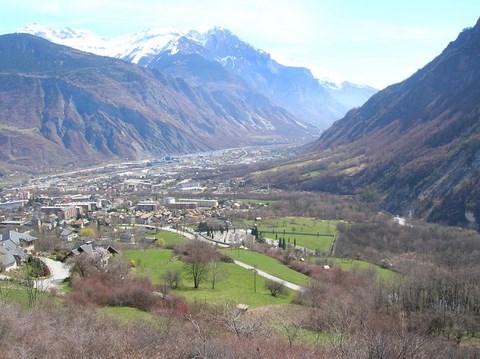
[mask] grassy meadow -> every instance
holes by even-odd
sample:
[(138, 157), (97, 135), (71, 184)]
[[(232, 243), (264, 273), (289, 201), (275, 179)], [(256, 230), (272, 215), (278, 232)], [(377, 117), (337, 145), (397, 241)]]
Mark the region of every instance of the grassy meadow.
[(260, 253), (247, 250), (233, 249), (223, 249), (219, 251), (226, 255), (227, 255), (235, 260), (237, 260), (249, 265), (258, 267), (257, 269), (261, 270), (284, 280), (299, 285), (304, 286), (309, 281), (309, 277), (303, 274), (289, 268), (276, 259)]
[[(185, 297), (188, 302), (204, 302), (210, 304), (229, 302), (246, 304), (252, 307), (267, 306), (265, 305), (288, 303), (293, 299), (295, 292), (288, 289), (287, 295), (281, 296), (276, 298), (271, 296), (269, 292), (264, 289), (265, 279), (257, 275), (255, 278), (253, 273), (232, 263), (222, 263), (223, 267), (221, 280), (215, 284), (215, 289), (211, 289), (212, 285), (208, 280), (201, 283), (198, 289), (193, 289), (193, 281), (188, 278), (184, 263), (175, 257), (173, 251), (166, 249), (150, 249), (146, 250), (128, 250), (124, 251), (124, 255), (128, 260), (133, 259), (136, 265), (135, 271), (135, 275), (148, 278), (155, 284), (160, 284), (161, 281), (160, 276), (168, 270), (179, 270), (182, 274), (182, 282), (180, 288), (172, 293)], [(256, 281), (256, 293), (254, 293), (254, 281)]]
[(296, 245), (324, 253), (329, 253), (331, 246), (333, 237), (337, 232), (336, 228), (338, 221), (328, 220), (318, 220), (313, 218), (295, 217), (283, 217), (281, 218), (264, 219), (257, 222), (249, 221), (239, 221), (235, 223), (237, 227), (252, 228), (255, 224), (264, 237), (272, 239), (283, 238), (292, 245), (296, 242)]

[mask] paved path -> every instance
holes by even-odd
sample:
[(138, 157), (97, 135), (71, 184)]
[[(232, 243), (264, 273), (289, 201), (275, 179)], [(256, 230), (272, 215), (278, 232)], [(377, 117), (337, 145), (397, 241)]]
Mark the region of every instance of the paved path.
[[(37, 288), (43, 291), (48, 290), (52, 288), (57, 287), (62, 283), (64, 279), (70, 276), (70, 267), (64, 263), (47, 258), (43, 257), (39, 257), (48, 267), (50, 271), (51, 276), (47, 278), (39, 280), (37, 283)], [(0, 275), (0, 280), (11, 279), (11, 277), (4, 275)]]
[(160, 227), (162, 228), (154, 227), (159, 229), (160, 230), (170, 231), (171, 232), (176, 233), (187, 238), (188, 239), (192, 240), (197, 239), (218, 245), (219, 247), (223, 247), (225, 248), (230, 246), (228, 245), (211, 239), (207, 237), (200, 233), (196, 233), (193, 229), (187, 228), (184, 229), (186, 230), (180, 230), (170, 227), (166, 226), (168, 227)]
[(39, 257), (48, 267), (50, 271), (51, 275), (49, 278), (44, 279), (40, 282), (40, 286), (42, 290), (47, 290), (51, 288), (59, 286), (63, 281), (66, 278), (70, 276), (70, 270), (69, 266), (64, 263), (47, 258), (43, 257)]
[(204, 235), (196, 233), (194, 230), (187, 228), (184, 230), (180, 230), (173, 228), (169, 226), (164, 226), (160, 227), (152, 225), (137, 224), (133, 225), (122, 224), (120, 225), (126, 228), (143, 227), (150, 229), (155, 229), (172, 232), (183, 236), (188, 239), (192, 240), (197, 239), (218, 245), (220, 247), (229, 247), (229, 245), (216, 241), (212, 240)]
[[(258, 269), (256, 269), (258, 275), (282, 284), (286, 287), (287, 287), (296, 291), (303, 291), (304, 288), (300, 286), (283, 280), (270, 274)], [(234, 259), (234, 263), (239, 266), (249, 270), (255, 270), (255, 268), (242, 262), (235, 260)]]

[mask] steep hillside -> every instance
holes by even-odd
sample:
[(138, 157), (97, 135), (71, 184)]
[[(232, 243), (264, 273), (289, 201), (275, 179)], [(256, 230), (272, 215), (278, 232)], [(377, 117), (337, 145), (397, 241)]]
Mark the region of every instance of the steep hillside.
[[(192, 74), (199, 79), (205, 69), (206, 63), (198, 64), (198, 56), (214, 64), (209, 65), (211, 85), (213, 79), (220, 77), (223, 83), (226, 79), (224, 75), (225, 70), (230, 73), (228, 80), (234, 83), (241, 81), (248, 85), (256, 92), (260, 93), (287, 110), (303, 121), (324, 129), (336, 120), (344, 116), (349, 109), (362, 105), (376, 90), (367, 86), (360, 86), (346, 82), (341, 85), (320, 81), (313, 76), (310, 70), (305, 68), (285, 66), (272, 59), (269, 54), (243, 41), (227, 29), (214, 28), (204, 33), (190, 31), (186, 33), (174, 32), (165, 32), (152, 30), (114, 38), (100, 38), (87, 31), (78, 31), (67, 28), (60, 30), (50, 29), (32, 23), (18, 31), (46, 38), (51, 41), (94, 53), (123, 59), (146, 67), (159, 69), (165, 72), (187, 80), (192, 78)], [(174, 60), (181, 54), (183, 62), (178, 63)], [(190, 68), (185, 68), (185, 63), (189, 64)], [(201, 65), (198, 69), (195, 65)], [(166, 62), (169, 66), (165, 67)]]
[(38, 170), (53, 166), (72, 164), (82, 165), (117, 159), (135, 159), (171, 153), (187, 152), (227, 147), (286, 136), (303, 136), (308, 133), (307, 128), (285, 110), (273, 104), (267, 99), (240, 84), (231, 85), (229, 91), (191, 86), (181, 79), (172, 77), (119, 60), (85, 53), (49, 42), (34, 36), (24, 34), (0, 35), (0, 135), (1, 139), (0, 160), (4, 169), (20, 169)]
[[(243, 41), (226, 29), (215, 28), (203, 34), (193, 33), (188, 36), (182, 36), (170, 42), (167, 47), (153, 57), (146, 56), (146, 66), (155, 68), (169, 57), (179, 54), (186, 56), (200, 55), (207, 60), (220, 64), (232, 74), (237, 76), (253, 88), (304, 121), (322, 128), (326, 128), (335, 120), (340, 118), (351, 108), (362, 104), (372, 95), (376, 92), (373, 88), (349, 84), (348, 91), (341, 86), (324, 83), (315, 78), (307, 68), (284, 66), (276, 61), (267, 53), (254, 47)], [(183, 78), (184, 74), (177, 70), (177, 75)], [(142, 63), (145, 59), (140, 59), (138, 63)]]
[(342, 193), (360, 192), (367, 198), (378, 196), (386, 209), (405, 215), (410, 214), (445, 223), (478, 226), (480, 218), (480, 20), (474, 28), (464, 30), (437, 58), (406, 80), (391, 86), (375, 95), (362, 107), (351, 111), (322, 134), (321, 138), (311, 145), (303, 163), (302, 172), (290, 176), (289, 182), (293, 187), (296, 179), (304, 189), (325, 190)]
[(387, 209), (405, 214), (412, 213), (424, 216), (431, 220), (445, 222), (449, 224), (465, 224), (472, 220), (480, 221), (480, 101), (480, 20), (474, 28), (465, 30), (435, 59), (404, 82), (392, 86), (376, 95), (362, 107), (349, 113), (324, 133), (314, 146), (316, 150), (344, 146), (346, 150), (363, 155), (365, 167), (353, 175), (352, 182), (356, 187), (372, 185), (384, 194), (384, 202)]

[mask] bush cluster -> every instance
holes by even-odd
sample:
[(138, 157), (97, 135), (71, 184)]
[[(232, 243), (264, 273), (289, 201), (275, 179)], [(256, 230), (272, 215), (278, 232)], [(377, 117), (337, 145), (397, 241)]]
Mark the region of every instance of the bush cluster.
[(68, 298), (72, 301), (83, 304), (93, 303), (100, 306), (127, 306), (147, 311), (151, 309), (157, 300), (153, 293), (154, 289), (150, 282), (144, 279), (126, 279), (122, 281), (111, 281), (109, 277), (102, 273), (97, 273), (89, 277), (74, 278), (72, 281), (72, 290), (69, 294)]

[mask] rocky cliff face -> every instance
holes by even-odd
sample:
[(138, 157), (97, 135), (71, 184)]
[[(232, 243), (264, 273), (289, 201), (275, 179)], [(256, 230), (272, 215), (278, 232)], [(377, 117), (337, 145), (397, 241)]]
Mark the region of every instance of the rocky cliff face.
[(180, 153), (234, 146), (287, 135), (304, 137), (309, 130), (287, 111), (273, 104), (263, 96), (253, 93), (241, 83), (226, 93), (222, 88), (195, 87), (183, 80), (119, 60), (93, 55), (55, 44), (31, 35), (15, 34), (0, 36), (0, 135), (1, 139), (0, 158), (4, 169), (17, 168), (35, 170), (72, 163), (82, 165), (117, 159), (135, 159), (171, 153)]

